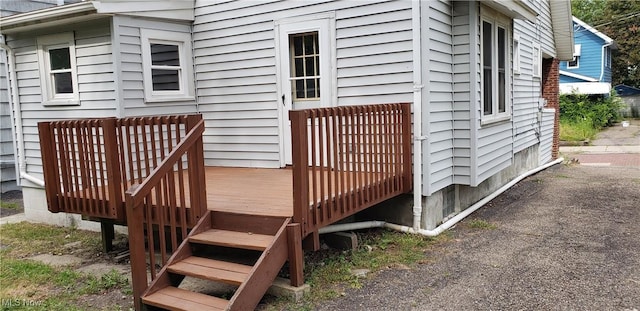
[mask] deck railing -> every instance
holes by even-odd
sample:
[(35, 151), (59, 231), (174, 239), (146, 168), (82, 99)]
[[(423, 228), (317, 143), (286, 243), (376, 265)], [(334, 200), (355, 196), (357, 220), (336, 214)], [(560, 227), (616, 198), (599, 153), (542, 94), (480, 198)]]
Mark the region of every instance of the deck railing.
[(122, 193), (118, 182), (111, 182), (120, 180), (119, 164), (117, 154), (116, 118), (99, 119), (69, 120), (38, 123), (47, 200), (50, 212), (65, 212), (115, 219), (122, 210)]
[(97, 218), (112, 219), (122, 224), (125, 220), (124, 193), (133, 183), (140, 183), (179, 142), (184, 139), (185, 134), (202, 118), (197, 115), (161, 116), (69, 120), (42, 122), (38, 123), (46, 188), (49, 211), (74, 213)]
[[(153, 157), (153, 163), (159, 165), (151, 167), (136, 166), (136, 170), (147, 170), (148, 176), (131, 186), (126, 192), (126, 208), (132, 278), (132, 287), (135, 303), (139, 304), (140, 298), (152, 280), (156, 278), (158, 272), (167, 262), (171, 254), (188, 235), (187, 229), (193, 226), (207, 210), (202, 134), (204, 130), (204, 122), (201, 118), (189, 117), (187, 121), (189, 132), (165, 155), (161, 153), (157, 159)], [(144, 133), (135, 133), (125, 137), (141, 137), (143, 141), (135, 141), (133, 146), (152, 144), (157, 141), (163, 141), (163, 137), (150, 137), (150, 142), (145, 140), (148, 136)], [(147, 262), (149, 268), (151, 280), (147, 278)]]
[(290, 112), (292, 139), (294, 222), (301, 223), (303, 237), (316, 230), (397, 195), (411, 191), (411, 123), (410, 104), (381, 104), (377, 105), (351, 106), (331, 108), (308, 109)]

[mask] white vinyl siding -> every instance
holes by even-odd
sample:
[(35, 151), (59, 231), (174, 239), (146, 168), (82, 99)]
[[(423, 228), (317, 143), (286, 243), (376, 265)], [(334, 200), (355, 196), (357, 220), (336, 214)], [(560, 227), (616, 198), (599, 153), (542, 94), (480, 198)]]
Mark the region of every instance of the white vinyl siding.
[(174, 23), (120, 16), (115, 16), (113, 21), (115, 32), (115, 40), (118, 52), (116, 63), (120, 71), (119, 83), (121, 112), (121, 116), (181, 114), (192, 113), (197, 111), (194, 97), (184, 96), (169, 98), (163, 98), (166, 102), (145, 102), (145, 93), (143, 55), (141, 32), (145, 30), (156, 31), (165, 31), (178, 34), (188, 42), (191, 35), (191, 26), (186, 24)]
[[(30, 37), (23, 36), (17, 39), (7, 35), (7, 42), (13, 49), (15, 53), (17, 82), (23, 126), (27, 172), (34, 177), (42, 179), (42, 168), (40, 156), (37, 122), (51, 120), (97, 117), (110, 117), (116, 115), (116, 87), (113, 63), (109, 19), (103, 19), (95, 21), (73, 25), (57, 29), (47, 29), (48, 33), (36, 32)], [(79, 106), (43, 106), (42, 101), (42, 86), (40, 80), (36, 37), (43, 35), (68, 32), (74, 32), (79, 98)], [(31, 184), (25, 181), (26, 187)]]
[(453, 68), (454, 56), (452, 36), (452, 29), (451, 4), (447, 1), (430, 1), (423, 3), (423, 14), (427, 28), (427, 35), (422, 45), (428, 48), (423, 55), (427, 64), (428, 72), (424, 75), (427, 80), (426, 94), (424, 106), (428, 113), (428, 123), (429, 135), (426, 159), (429, 170), (427, 181), (430, 185), (424, 185), (427, 191), (436, 191), (454, 183), (454, 162), (455, 126), (454, 121), (456, 113), (454, 106)]
[(514, 142), (514, 154), (538, 143), (538, 136), (539, 127), (537, 117), (539, 99), (541, 98), (541, 80), (533, 77), (534, 58), (533, 57), (533, 46), (536, 41), (536, 33), (531, 31), (530, 23), (520, 20), (514, 20), (514, 34), (518, 34), (520, 38), (520, 74), (513, 77), (513, 112), (512, 114)]
[(6, 54), (4, 50), (0, 48), (0, 171), (0, 193), (17, 189), (15, 160), (14, 153), (14, 139), (12, 130), (11, 109), (9, 102), (10, 98), (9, 87), (9, 81), (6, 63)]
[(554, 109), (542, 109), (542, 118), (540, 128), (541, 137), (539, 149), (539, 164), (541, 165), (547, 163), (552, 160), (552, 156), (553, 136), (555, 116), (556, 114)]
[(196, 1), (193, 43), (199, 109), (208, 124), (204, 137), (206, 165), (261, 167), (279, 167), (281, 162), (280, 147), (280, 130), (281, 98), (277, 91), (276, 62), (274, 21), (292, 17), (335, 11), (336, 29), (335, 56), (337, 78), (332, 86), (338, 105), (347, 105), (412, 101), (411, 2), (361, 1), (340, 1), (319, 3), (303, 1), (257, 2), (228, 2), (213, 4), (207, 1)]
[(463, 1), (453, 2), (454, 9), (453, 28), (454, 57), (453, 60), (453, 81), (454, 126), (454, 183), (468, 185), (471, 179), (471, 139), (470, 124), (471, 126), (470, 99), (471, 77), (470, 72), (473, 68), (470, 63), (471, 59), (470, 50), (471, 47), (470, 42), (469, 7), (470, 3)]

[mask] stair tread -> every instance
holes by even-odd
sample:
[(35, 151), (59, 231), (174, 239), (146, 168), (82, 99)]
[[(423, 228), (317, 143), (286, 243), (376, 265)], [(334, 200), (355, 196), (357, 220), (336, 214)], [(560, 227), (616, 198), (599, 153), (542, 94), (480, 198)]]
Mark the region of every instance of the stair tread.
[(252, 266), (206, 258), (194, 256), (191, 256), (169, 266), (168, 268), (169, 272), (190, 276), (208, 280), (224, 282), (235, 285), (239, 285), (246, 279), (252, 268)]
[(166, 309), (171, 310), (224, 310), (227, 308), (229, 301), (224, 299), (190, 291), (170, 286), (162, 289), (148, 296), (142, 297), (142, 301), (147, 304)]
[(195, 235), (188, 238), (192, 242), (214, 245), (246, 249), (264, 251), (272, 242), (275, 237), (271, 235), (255, 234), (257, 233), (233, 231), (217, 229), (209, 229), (209, 230)]

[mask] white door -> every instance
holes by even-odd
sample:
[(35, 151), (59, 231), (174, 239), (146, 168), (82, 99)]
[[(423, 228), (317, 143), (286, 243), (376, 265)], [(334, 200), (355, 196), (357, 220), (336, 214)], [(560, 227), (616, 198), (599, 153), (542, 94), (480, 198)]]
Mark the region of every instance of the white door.
[(279, 73), (280, 81), (279, 94), (282, 106), (281, 124), (283, 137), (281, 139), (284, 164), (292, 164), (291, 147), (291, 128), (289, 118), (289, 111), (309, 108), (328, 107), (332, 105), (332, 72), (331, 59), (332, 43), (330, 29), (332, 19), (326, 18), (301, 21), (299, 17), (294, 21), (280, 21), (277, 25), (277, 34), (279, 58)]

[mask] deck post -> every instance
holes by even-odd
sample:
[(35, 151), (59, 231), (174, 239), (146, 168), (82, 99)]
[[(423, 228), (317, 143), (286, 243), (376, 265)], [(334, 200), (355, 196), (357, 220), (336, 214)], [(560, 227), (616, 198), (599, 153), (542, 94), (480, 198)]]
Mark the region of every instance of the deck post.
[(108, 187), (108, 193), (109, 195), (108, 202), (110, 210), (110, 215), (114, 218), (123, 213), (117, 209), (122, 209), (123, 204), (122, 191), (121, 193), (122, 186), (120, 162), (118, 148), (118, 140), (116, 130), (116, 118), (110, 118), (101, 121), (101, 126), (103, 131), (105, 156), (107, 179), (107, 185), (102, 185)]
[(402, 132), (403, 174), (403, 190), (405, 193), (410, 191), (412, 188), (412, 146), (411, 119), (411, 103), (401, 103), (402, 111)]
[(299, 223), (293, 223), (287, 225), (288, 253), (289, 253), (288, 257), (290, 269), (290, 282), (291, 286), (302, 286), (304, 283), (304, 260), (302, 248), (301, 227)]
[(309, 203), (308, 149), (307, 118), (305, 111), (289, 111), (289, 117), (291, 121), (292, 149), (292, 165), (293, 193), (293, 222), (301, 224), (301, 235), (305, 236), (307, 232), (307, 227)]
[(58, 200), (58, 196), (60, 193), (60, 182), (58, 181), (59, 175), (59, 169), (56, 155), (54, 153), (53, 143), (55, 142), (55, 139), (51, 125), (49, 122), (38, 122), (38, 128), (40, 143), (41, 154), (43, 165), (43, 170), (45, 185), (46, 185), (45, 190), (49, 212), (59, 212), (60, 208)]
[[(204, 160), (203, 139), (201, 134), (188, 152), (188, 174), (190, 189), (190, 194), (192, 205), (191, 221), (190, 226), (194, 226), (202, 216), (206, 213), (207, 209), (206, 182)], [(194, 128), (202, 119), (202, 115), (189, 115), (187, 118), (186, 130), (187, 132)]]
[[(148, 285), (147, 280), (147, 268), (145, 256), (145, 250), (144, 227), (143, 223), (144, 217), (144, 210), (143, 206), (135, 206), (134, 199), (130, 192), (134, 192), (138, 185), (134, 185), (126, 192), (127, 223), (129, 242), (130, 259), (132, 278), (132, 290), (134, 298), (134, 304), (135, 310), (142, 311), (142, 303), (141, 298)], [(152, 244), (149, 248), (153, 248)]]

